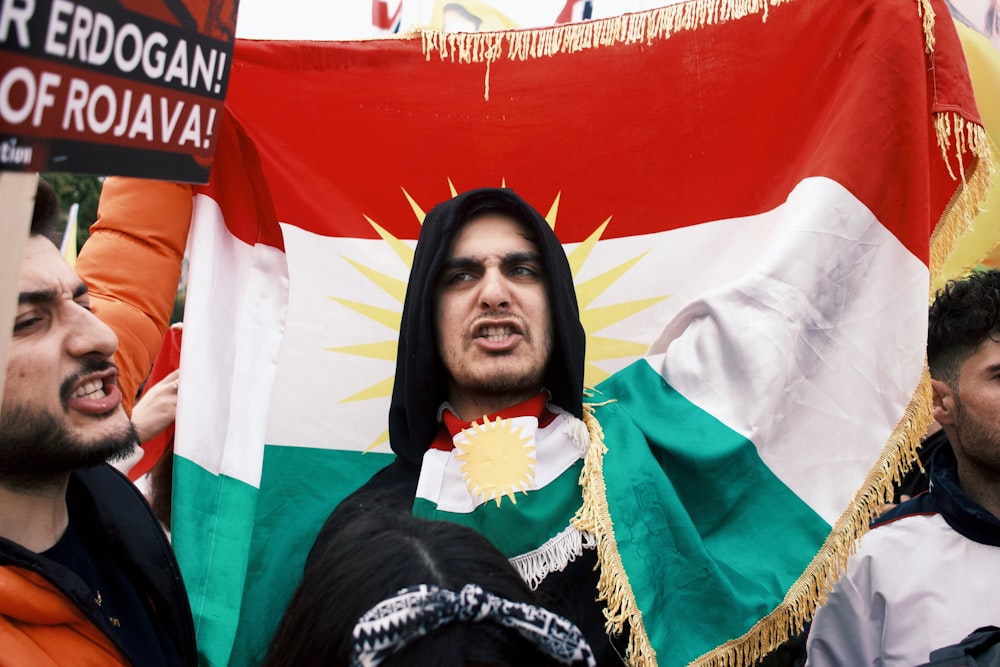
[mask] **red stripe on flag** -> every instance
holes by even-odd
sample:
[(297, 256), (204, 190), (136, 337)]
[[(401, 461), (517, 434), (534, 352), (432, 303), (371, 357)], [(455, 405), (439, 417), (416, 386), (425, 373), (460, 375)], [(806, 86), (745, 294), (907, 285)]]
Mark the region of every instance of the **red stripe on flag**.
[[(927, 261), (929, 232), (942, 213), (956, 185), (941, 161), (928, 108), (952, 109), (973, 120), (979, 119), (965, 76), (944, 77), (929, 68), (918, 23), (903, 13), (918, 11), (911, 3), (892, 3), (875, 11), (871, 3), (831, 2), (814, 9), (794, 2), (769, 9), (766, 24), (756, 15), (645, 43), (519, 61), (503, 58), (487, 68), (485, 64), (457, 64), (423, 54), (420, 39), (336, 43), (238, 42), (227, 105), (254, 143), (278, 219), (326, 235), (376, 238), (366, 215), (401, 238), (415, 238), (419, 229), (403, 188), (425, 209), (449, 195), (447, 179), (459, 190), (505, 182), (544, 212), (561, 192), (557, 231), (564, 242), (580, 241), (608, 216), (613, 219), (603, 238), (627, 236), (761, 212), (778, 206), (801, 178), (826, 175), (845, 185), (919, 257)], [(938, 24), (940, 45), (950, 45), (950, 26)], [(937, 59), (961, 56), (938, 52)]]

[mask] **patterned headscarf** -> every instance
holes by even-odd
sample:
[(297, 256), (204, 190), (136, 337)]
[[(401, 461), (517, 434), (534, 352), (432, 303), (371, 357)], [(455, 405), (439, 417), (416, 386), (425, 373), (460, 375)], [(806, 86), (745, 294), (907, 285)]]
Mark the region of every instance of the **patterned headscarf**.
[(466, 623), (489, 622), (514, 630), (537, 647), (541, 652), (566, 665), (595, 667), (596, 663), (589, 645), (578, 628), (570, 621), (546, 609), (525, 603), (512, 601), (487, 592), (477, 585), (468, 583), (458, 593), (430, 585), (411, 586), (380, 602), (359, 619), (353, 630), (354, 645), (351, 667), (375, 667), (411, 643), (450, 623)]

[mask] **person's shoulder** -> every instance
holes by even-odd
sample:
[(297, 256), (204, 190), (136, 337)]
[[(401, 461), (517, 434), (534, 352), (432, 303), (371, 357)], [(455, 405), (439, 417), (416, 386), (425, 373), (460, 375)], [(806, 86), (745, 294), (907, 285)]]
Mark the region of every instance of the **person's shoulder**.
[(84, 500), (91, 515), (105, 523), (111, 521), (133, 526), (148, 523), (159, 530), (160, 527), (140, 490), (122, 473), (109, 464), (105, 463), (93, 467), (78, 469), (72, 473), (70, 493), (83, 510)]
[(923, 493), (899, 505), (878, 517), (869, 531), (860, 539), (854, 561), (870, 561), (868, 568), (880, 572), (879, 576), (894, 576), (903, 563), (908, 567), (920, 567), (916, 559), (923, 561), (932, 550), (928, 550), (928, 544), (940, 544), (943, 539), (948, 539), (953, 532), (935, 506), (928, 493)]
[(928, 516), (939, 514), (939, 510), (933, 497), (929, 492), (925, 491), (899, 504), (877, 517), (872, 524), (872, 529), (915, 517)]

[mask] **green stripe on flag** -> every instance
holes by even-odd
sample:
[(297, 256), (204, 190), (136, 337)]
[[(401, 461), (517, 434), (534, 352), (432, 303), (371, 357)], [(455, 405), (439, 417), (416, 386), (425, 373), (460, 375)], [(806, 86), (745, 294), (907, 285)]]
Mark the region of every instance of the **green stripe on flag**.
[(260, 495), (247, 578), (249, 584), (240, 614), (241, 620), (231, 665), (255, 665), (263, 659), (267, 646), (301, 577), (306, 558), (320, 529), (335, 506), (393, 460), (394, 456), (389, 454), (268, 445), (265, 449)]
[(468, 525), (487, 537), (508, 559), (535, 550), (567, 528), (571, 519), (582, 504), (582, 497), (579, 485), (579, 478), (583, 463), (581, 459), (543, 488), (525, 493), (516, 492), (516, 505), (504, 495), (499, 508), (494, 500), (486, 502), (468, 514), (439, 511), (433, 502), (420, 498), (415, 499), (414, 514), (419, 517)]
[[(188, 530), (173, 537), (180, 562), (204, 564), (203, 572), (183, 571), (193, 607), (200, 604), (199, 649), (202, 665), (251, 665), (260, 663), (295, 588), (301, 579), (304, 563), (318, 532), (335, 505), (393, 460), (390, 454), (267, 445), (265, 449), (260, 491), (233, 479), (212, 474), (188, 460), (175, 456), (175, 497), (182, 493), (187, 502), (175, 506), (175, 524)], [(181, 523), (176, 518), (181, 511), (186, 517)], [(211, 581), (211, 590), (206, 590), (205, 581)], [(214, 542), (205, 539), (214, 532)]]
[(223, 665), (228, 663), (232, 641), (240, 619), (237, 612), (243, 589), (247, 558), (247, 546), (252, 529), (258, 490), (250, 485), (226, 476), (213, 474), (191, 461), (180, 456), (174, 456), (172, 500), (172, 543), (181, 567), (196, 623), (200, 664)]
[(785, 592), (803, 572), (829, 532), (831, 527), (772, 473), (762, 461), (754, 444), (681, 396), (642, 359), (600, 384), (591, 400), (598, 405), (609, 397), (616, 399), (596, 408), (608, 451), (603, 460), (608, 502), (617, 542), (639, 610), (664, 610), (673, 617), (696, 619), (695, 623), (675, 624), (656, 617), (644, 616), (645, 627), (662, 665), (684, 665), (719, 645), (719, 628), (731, 639), (741, 635), (782, 600)]

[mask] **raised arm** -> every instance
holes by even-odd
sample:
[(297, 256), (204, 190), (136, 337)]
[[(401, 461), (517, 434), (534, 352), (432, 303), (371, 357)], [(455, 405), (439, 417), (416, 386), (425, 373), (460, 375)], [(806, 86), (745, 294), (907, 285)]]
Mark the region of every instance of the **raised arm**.
[(120, 340), (115, 360), (119, 368), (119, 381), (126, 410), (131, 413), (137, 390), (148, 373), (162, 341), (172, 310), (191, 221), (193, 189), (191, 185), (121, 177), (110, 177), (104, 183), (99, 203), (98, 218), (90, 230), (91, 234), (81, 250), (76, 267), (78, 273), (91, 290), (91, 306), (99, 317), (114, 329)]

